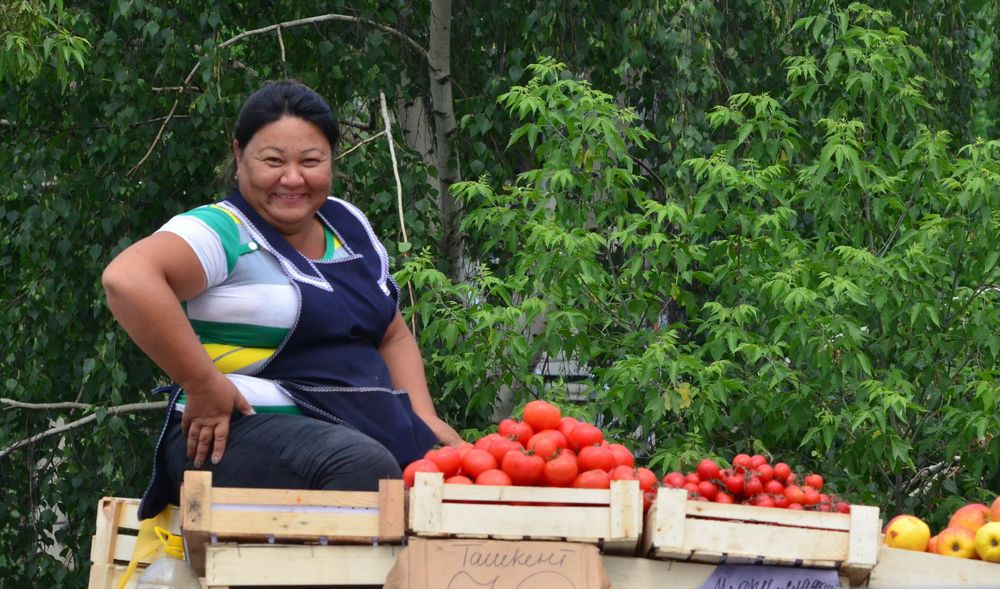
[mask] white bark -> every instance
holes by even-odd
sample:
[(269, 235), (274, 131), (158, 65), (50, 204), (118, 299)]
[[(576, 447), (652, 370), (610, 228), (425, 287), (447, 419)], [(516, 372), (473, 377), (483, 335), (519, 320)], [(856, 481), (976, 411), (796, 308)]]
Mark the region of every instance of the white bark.
[(434, 136), (434, 161), (438, 173), (437, 184), (440, 210), (442, 218), (441, 245), (450, 262), (452, 279), (458, 282), (465, 281), (465, 273), (462, 241), (458, 230), (462, 214), (460, 206), (450, 193), (450, 187), (458, 178), (457, 167), (454, 163), (450, 142), (456, 123), (452, 95), (450, 64), (450, 38), (452, 15), (451, 0), (431, 0), (429, 60), (431, 107)]

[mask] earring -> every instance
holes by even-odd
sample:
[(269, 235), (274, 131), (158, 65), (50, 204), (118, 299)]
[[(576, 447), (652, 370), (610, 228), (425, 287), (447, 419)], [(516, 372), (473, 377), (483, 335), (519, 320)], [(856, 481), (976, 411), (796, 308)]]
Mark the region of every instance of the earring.
[(238, 172), (234, 174), (234, 181), (238, 181), (239, 179), (239, 177)]

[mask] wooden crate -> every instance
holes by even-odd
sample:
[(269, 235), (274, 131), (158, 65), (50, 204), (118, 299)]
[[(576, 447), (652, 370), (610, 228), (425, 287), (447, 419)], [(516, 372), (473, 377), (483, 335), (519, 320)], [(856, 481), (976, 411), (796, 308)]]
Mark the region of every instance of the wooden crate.
[(370, 545), (243, 544), (221, 543), (206, 546), (206, 586), (210, 589), (242, 586), (381, 587), (403, 546), (390, 544)]
[(877, 561), (880, 543), (881, 524), (877, 507), (853, 505), (849, 514), (802, 511), (687, 500), (687, 490), (662, 488), (646, 516), (642, 553), (653, 558), (713, 563), (782, 565), (837, 569), (853, 583), (860, 584), (868, 577)]
[(316, 491), (212, 487), (210, 471), (186, 471), (181, 496), (181, 525), (189, 559), (200, 575), (205, 576), (206, 545), (227, 542), (246, 544), (261, 543), (354, 544), (402, 543), (405, 533), (405, 504), (402, 480), (382, 480), (378, 492)]
[(879, 551), (878, 562), (872, 571), (868, 585), (872, 589), (897, 589), (902, 587), (918, 589), (939, 589), (943, 588), (956, 589), (1000, 589), (1000, 564), (893, 548), (882, 545)]
[[(91, 557), (91, 565), (88, 589), (115, 589), (123, 576), (132, 557), (136, 542), (139, 525), (137, 516), (139, 499), (129, 498), (103, 497), (98, 504), (95, 533), (92, 538)], [(167, 529), (174, 534), (180, 534), (180, 513), (176, 508), (168, 507), (169, 524)], [(136, 570), (130, 577), (126, 585), (126, 589), (134, 589), (141, 574), (150, 563), (149, 559), (140, 561)]]
[(445, 485), (441, 473), (417, 473), (415, 483), (409, 494), (409, 529), (412, 534), (425, 537), (489, 538), (503, 540), (550, 540), (592, 543), (601, 546), (606, 553), (634, 554), (641, 538), (642, 522), (642, 500), (637, 481), (612, 481), (611, 490), (532, 487), (467, 485)]

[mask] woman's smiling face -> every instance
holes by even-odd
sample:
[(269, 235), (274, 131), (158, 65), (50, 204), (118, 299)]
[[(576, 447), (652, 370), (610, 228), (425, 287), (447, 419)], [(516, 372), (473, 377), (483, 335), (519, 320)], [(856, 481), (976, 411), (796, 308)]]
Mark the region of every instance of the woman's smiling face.
[(332, 177), (332, 149), (325, 135), (312, 123), (294, 116), (285, 116), (278, 120), (261, 127), (245, 146), (233, 145), (236, 158), (239, 189), (246, 201), (269, 223), (287, 237), (293, 237), (308, 231), (311, 221), (330, 193)]

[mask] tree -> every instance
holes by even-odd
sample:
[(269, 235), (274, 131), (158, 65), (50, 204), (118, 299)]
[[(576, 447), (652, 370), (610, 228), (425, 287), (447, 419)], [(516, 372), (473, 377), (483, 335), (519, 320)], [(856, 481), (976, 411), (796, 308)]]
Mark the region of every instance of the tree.
[[(449, 5), (445, 2), (384, 3), (359, 0), (333, 15), (325, 3), (157, 3), (131, 1), (77, 3), (53, 22), (92, 45), (84, 66), (40, 66), (0, 86), (0, 167), (11, 172), (0, 181), (0, 337), (9, 344), (0, 358), (4, 396), (35, 408), (6, 406), (0, 417), (0, 571), (17, 585), (81, 585), (97, 497), (141, 494), (160, 417), (157, 412), (115, 412), (117, 407), (153, 400), (143, 394), (163, 378), (116, 327), (104, 307), (97, 277), (111, 256), (170, 217), (223, 191), (228, 127), (244, 97), (266, 79), (292, 75), (317, 88), (337, 105), (346, 135), (336, 192), (358, 203), (375, 221), (415, 299), (404, 311), (416, 325), (445, 414), (459, 426), (478, 431), (491, 427), (502, 386), (513, 410), (530, 397), (559, 395), (539, 374), (546, 358), (562, 352), (591, 368), (590, 403), (560, 401), (569, 412), (600, 420), (657, 468), (752, 446), (831, 473), (829, 484), (846, 495), (893, 510), (938, 504), (937, 518), (961, 498), (976, 499), (996, 479), (995, 326), (996, 142), (1000, 94), (994, 56), (996, 6), (991, 2), (892, 1), (892, 16), (858, 5), (832, 10), (827, 3), (659, 1), (505, 3)], [(380, 93), (399, 122), (394, 160), (386, 145)], [(95, 421), (11, 449), (14, 444), (91, 414)], [(44, 63), (46, 28), (29, 43)], [(445, 82), (453, 84), (454, 128), (448, 120)], [(58, 543), (71, 568), (42, 550)], [(0, 61), (17, 53), (3, 45)]]

